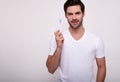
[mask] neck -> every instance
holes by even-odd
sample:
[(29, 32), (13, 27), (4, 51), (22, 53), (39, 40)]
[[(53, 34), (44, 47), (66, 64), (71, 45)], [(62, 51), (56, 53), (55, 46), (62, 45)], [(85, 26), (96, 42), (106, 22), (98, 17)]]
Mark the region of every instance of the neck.
[(69, 29), (71, 35), (75, 40), (79, 40), (83, 35), (85, 31), (84, 27), (83, 26), (76, 29), (70, 28)]
[(82, 24), (79, 28), (74, 28), (76, 29), (69, 27), (69, 31), (73, 34), (79, 34), (84, 32), (84, 28)]

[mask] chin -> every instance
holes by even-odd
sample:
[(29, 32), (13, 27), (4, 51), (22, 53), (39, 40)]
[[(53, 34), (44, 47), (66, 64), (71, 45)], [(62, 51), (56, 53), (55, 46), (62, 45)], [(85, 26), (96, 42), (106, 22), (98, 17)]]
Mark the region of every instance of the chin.
[(81, 26), (71, 26), (71, 28), (76, 29), (77, 29)]

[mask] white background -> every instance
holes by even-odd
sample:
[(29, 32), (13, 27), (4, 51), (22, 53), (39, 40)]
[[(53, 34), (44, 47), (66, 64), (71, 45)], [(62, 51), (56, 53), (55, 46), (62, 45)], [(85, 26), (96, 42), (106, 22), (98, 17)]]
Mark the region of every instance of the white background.
[[(53, 33), (56, 29), (61, 28), (63, 29), (68, 27), (67, 21), (66, 20), (64, 16), (63, 5), (66, 0), (0, 0), (0, 82), (55, 82), (55, 75), (52, 75), (48, 73), (45, 63), (46, 63), (47, 56), (49, 52), (49, 45), (51, 37)], [(86, 6), (86, 14), (84, 20), (84, 27), (99, 35), (104, 39), (105, 45), (105, 51), (107, 67), (107, 72), (106, 81), (104, 82), (120, 82), (119, 73), (120, 75), (120, 63), (119, 65), (120, 59), (120, 43), (119, 45), (120, 39), (120, 0), (83, 0), (83, 1)], [(59, 21), (61, 21), (61, 24), (59, 24)]]

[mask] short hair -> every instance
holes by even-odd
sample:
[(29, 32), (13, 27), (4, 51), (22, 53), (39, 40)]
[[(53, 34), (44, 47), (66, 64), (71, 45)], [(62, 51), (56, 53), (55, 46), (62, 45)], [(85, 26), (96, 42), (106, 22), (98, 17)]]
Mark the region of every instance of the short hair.
[(67, 8), (70, 6), (80, 5), (81, 9), (81, 10), (84, 14), (85, 6), (81, 0), (67, 0), (64, 5), (64, 12), (66, 13), (67, 12)]

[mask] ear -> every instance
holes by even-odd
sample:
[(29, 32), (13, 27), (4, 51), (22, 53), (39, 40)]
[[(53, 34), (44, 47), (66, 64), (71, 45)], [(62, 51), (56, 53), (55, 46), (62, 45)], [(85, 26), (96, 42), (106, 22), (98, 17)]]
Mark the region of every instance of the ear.
[(83, 13), (83, 18), (85, 15), (85, 10)]
[(67, 18), (66, 12), (65, 14), (65, 18)]

